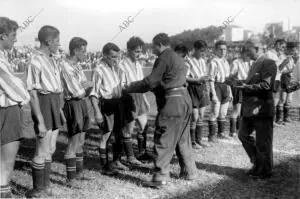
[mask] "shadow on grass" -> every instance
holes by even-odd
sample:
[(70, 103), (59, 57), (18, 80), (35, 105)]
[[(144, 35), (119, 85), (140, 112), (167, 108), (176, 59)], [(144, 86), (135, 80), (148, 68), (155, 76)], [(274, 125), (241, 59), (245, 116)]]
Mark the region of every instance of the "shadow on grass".
[(288, 199), (297, 198), (299, 195), (299, 182), (300, 177), (299, 164), (299, 156), (288, 158), (280, 163), (274, 167), (274, 174), (271, 179), (259, 180), (255, 180), (245, 176), (244, 170), (225, 166), (220, 166), (216, 165), (208, 164), (197, 163), (198, 169), (203, 169), (209, 172), (212, 172), (223, 175), (223, 174), (229, 176), (215, 185), (211, 186), (205, 186), (205, 185), (182, 194), (172, 197), (172, 199), (180, 199), (185, 198), (194, 199), (202, 198), (206, 199), (215, 198), (225, 199), (234, 198), (284, 198)]

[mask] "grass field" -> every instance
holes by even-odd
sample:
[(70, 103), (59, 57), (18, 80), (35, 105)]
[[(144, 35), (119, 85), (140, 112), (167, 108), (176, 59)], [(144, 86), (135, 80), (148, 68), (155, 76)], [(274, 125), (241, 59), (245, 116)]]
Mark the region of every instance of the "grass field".
[[(120, 172), (117, 176), (113, 177), (104, 176), (100, 172), (99, 155), (96, 149), (100, 135), (96, 127), (91, 125), (91, 129), (88, 132), (84, 148), (85, 158), (85, 172), (97, 178), (93, 181), (82, 181), (82, 189), (70, 189), (65, 186), (66, 172), (63, 156), (67, 146), (66, 129), (62, 128), (57, 143), (57, 149), (53, 158), (51, 182), (58, 198), (75, 198), (82, 199), (87, 198), (92, 199), (96, 198), (107, 199), (124, 198), (128, 199), (135, 198), (139, 199), (146, 198), (180, 198), (184, 199), (193, 198), (197, 199), (204, 198), (236, 199), (241, 198), (276, 198), (280, 199), (285, 198), (299, 198), (300, 194), (300, 171), (299, 166), (300, 150), (299, 146), (300, 134), (299, 109), (293, 109), (293, 122), (281, 127), (276, 127), (274, 131), (274, 174), (273, 178), (266, 180), (254, 180), (245, 176), (244, 173), (251, 166), (246, 154), (237, 138), (232, 139), (219, 142), (212, 147), (194, 152), (196, 159), (196, 163), (198, 170), (199, 180), (192, 182), (185, 181), (179, 178), (179, 166), (176, 157), (173, 158), (171, 165), (171, 181), (168, 187), (157, 190), (141, 187), (142, 180), (150, 179), (153, 166), (153, 163), (146, 163), (140, 167), (135, 167), (130, 171)], [(35, 139), (27, 139), (22, 142), (12, 178), (13, 192), (16, 197), (24, 197), (25, 192), (32, 188), (30, 161), (34, 153)], [(147, 95), (152, 106), (149, 136), (148, 148), (151, 149), (153, 145), (153, 119), (155, 115), (155, 101), (152, 94), (148, 93)], [(33, 138), (32, 122), (30, 116), (30, 109), (26, 108), (25, 130), (29, 138)], [(296, 104), (300, 99), (295, 99)]]

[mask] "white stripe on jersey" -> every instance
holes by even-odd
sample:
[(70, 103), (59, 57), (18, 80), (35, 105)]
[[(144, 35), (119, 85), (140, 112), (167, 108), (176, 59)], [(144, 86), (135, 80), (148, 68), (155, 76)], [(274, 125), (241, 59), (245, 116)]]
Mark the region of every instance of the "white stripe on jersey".
[(141, 63), (138, 60), (136, 63), (132, 62), (130, 58), (126, 57), (119, 63), (119, 66), (123, 71), (125, 74), (127, 78), (129, 84), (130, 83), (136, 81), (142, 80), (144, 77), (144, 76)]
[(215, 57), (210, 61), (208, 69), (209, 69), (209, 71), (208, 73), (210, 77), (210, 81), (214, 81), (220, 83), (224, 83), (227, 77), (229, 77), (230, 73), (230, 67), (226, 59), (222, 59), (222, 58)]
[(121, 69), (115, 66), (111, 67), (106, 63), (102, 61), (93, 69), (92, 80), (94, 84), (94, 85), (92, 90), (90, 96), (94, 96), (98, 98), (110, 99), (115, 98), (119, 98), (121, 95), (121, 89), (123, 84), (127, 84), (127, 82), (125, 74)]
[(6, 56), (5, 56), (3, 51), (0, 51), (0, 107), (7, 107), (19, 104), (23, 105), (29, 102), (30, 98), (29, 93), (28, 93), (24, 84), (21, 79), (20, 79), (14, 75), (12, 69), (11, 65), (8, 61)]
[(30, 90), (36, 89), (39, 92), (44, 94), (53, 93), (61, 93), (63, 90), (61, 80), (61, 70), (60, 63), (58, 63), (58, 61), (53, 58), (47, 58), (43, 53), (39, 51), (35, 51), (31, 58), (27, 71), (27, 89)]
[(72, 64), (66, 60), (62, 60), (61, 65), (63, 82), (64, 90), (64, 97), (67, 99), (79, 97), (83, 97), (81, 96), (85, 95), (85, 90), (82, 85), (82, 82), (87, 81), (86, 77), (83, 71), (81, 66), (78, 64)]
[(185, 60), (185, 62), (188, 68), (187, 77), (189, 77), (195, 79), (199, 79), (207, 74), (207, 69), (205, 61), (203, 58), (198, 59), (194, 57), (187, 57)]
[(253, 61), (247, 62), (240, 58), (236, 59), (232, 62), (230, 73), (230, 76), (236, 76), (238, 80), (245, 80), (247, 79), (250, 68), (252, 65)]

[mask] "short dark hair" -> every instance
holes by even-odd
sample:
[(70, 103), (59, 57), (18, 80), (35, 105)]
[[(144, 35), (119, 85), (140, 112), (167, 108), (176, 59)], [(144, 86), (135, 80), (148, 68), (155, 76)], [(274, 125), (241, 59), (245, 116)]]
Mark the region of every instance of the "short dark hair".
[(127, 42), (127, 48), (130, 52), (131, 51), (139, 47), (143, 47), (144, 43), (142, 39), (138, 37), (134, 37), (134, 36), (130, 38)]
[(85, 39), (78, 37), (73, 37), (70, 42), (69, 44), (69, 48), (70, 54), (72, 57), (74, 54), (74, 50), (79, 49), (83, 46), (87, 46), (87, 41)]
[(19, 27), (16, 21), (10, 20), (9, 18), (5, 17), (0, 17), (0, 34), (8, 34), (12, 32), (15, 32)]
[(277, 44), (281, 44), (279, 45), (285, 44), (286, 44), (286, 43), (285, 39), (281, 38), (279, 39), (277, 39), (274, 44), (276, 45)]
[(185, 56), (188, 52), (188, 48), (183, 44), (179, 44), (175, 46), (174, 51), (178, 53), (183, 53)]
[(193, 46), (195, 50), (198, 50), (203, 48), (206, 49), (207, 47), (207, 43), (203, 40), (199, 40), (195, 41)]
[(170, 44), (170, 40), (169, 36), (165, 33), (160, 33), (156, 35), (153, 39), (153, 43), (157, 45), (162, 45), (166, 46)]
[(108, 55), (112, 49), (113, 52), (114, 51), (119, 52), (120, 50), (120, 49), (116, 44), (112, 43), (108, 42), (110, 43), (105, 44), (102, 50), (104, 55)]
[(287, 46), (286, 44), (287, 48), (287, 49), (291, 49), (296, 48), (300, 46), (300, 42), (287, 42)]
[(54, 27), (49, 25), (46, 25), (44, 26), (39, 30), (38, 35), (38, 41), (39, 39), (40, 43), (47, 44), (48, 41), (53, 39), (57, 37), (59, 34), (60, 33), (58, 29)]
[(227, 46), (227, 43), (224, 41), (220, 40), (215, 43), (215, 46), (216, 50), (219, 46), (223, 45)]

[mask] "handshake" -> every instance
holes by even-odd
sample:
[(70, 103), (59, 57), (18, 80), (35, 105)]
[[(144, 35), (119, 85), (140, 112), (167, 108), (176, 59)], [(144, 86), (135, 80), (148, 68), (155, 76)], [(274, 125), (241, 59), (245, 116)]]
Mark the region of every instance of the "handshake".
[(235, 87), (240, 87), (244, 85), (245, 84), (245, 80), (239, 80), (235, 78), (237, 77), (233, 76), (232, 77), (228, 77), (225, 81), (224, 83), (230, 86)]

